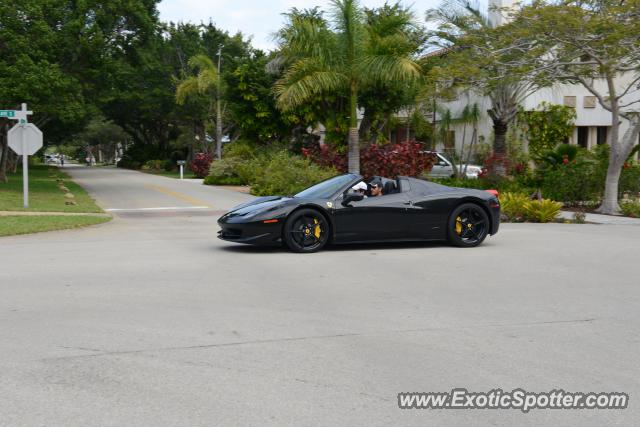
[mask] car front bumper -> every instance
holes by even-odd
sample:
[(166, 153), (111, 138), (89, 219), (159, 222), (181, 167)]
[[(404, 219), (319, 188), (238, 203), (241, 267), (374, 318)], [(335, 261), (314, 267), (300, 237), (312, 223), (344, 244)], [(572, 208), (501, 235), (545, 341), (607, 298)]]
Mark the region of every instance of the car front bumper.
[(220, 228), (218, 232), (218, 238), (226, 241), (240, 243), (260, 245), (280, 245), (282, 241), (282, 226), (281, 221), (274, 223), (263, 223), (262, 221), (252, 222), (225, 222), (217, 221)]

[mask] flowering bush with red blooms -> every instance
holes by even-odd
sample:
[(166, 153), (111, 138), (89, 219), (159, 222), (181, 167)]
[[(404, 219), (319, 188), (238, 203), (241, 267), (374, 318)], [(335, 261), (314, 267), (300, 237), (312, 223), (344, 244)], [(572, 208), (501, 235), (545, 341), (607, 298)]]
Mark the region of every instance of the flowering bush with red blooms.
[(303, 148), (302, 151), (303, 156), (324, 167), (333, 167), (341, 173), (345, 173), (348, 169), (348, 163), (347, 154), (340, 153), (328, 144), (313, 144), (311, 147)]
[(436, 160), (436, 155), (425, 153), (421, 144), (412, 141), (394, 144), (378, 145), (374, 144), (365, 148), (361, 154), (361, 175), (368, 177), (376, 175), (388, 177), (393, 177), (398, 175), (409, 176), (419, 176), (426, 172), (430, 171)]
[[(373, 144), (368, 146), (361, 150), (360, 166), (361, 174), (366, 177), (377, 176), (393, 177), (398, 175), (411, 176), (420, 176), (424, 172), (430, 171), (436, 160), (436, 155), (425, 153), (422, 145), (416, 142), (401, 142), (403, 143), (381, 145)], [(347, 172), (347, 154), (338, 153), (335, 149), (327, 145), (303, 149), (303, 155), (323, 166), (332, 166), (341, 172)]]
[(192, 161), (190, 165), (191, 169), (195, 175), (199, 178), (205, 178), (209, 173), (210, 166), (213, 160), (212, 156), (207, 153), (197, 153)]
[(514, 164), (511, 173), (515, 175), (521, 175), (526, 173), (527, 171), (527, 167), (526, 163), (521, 162)]

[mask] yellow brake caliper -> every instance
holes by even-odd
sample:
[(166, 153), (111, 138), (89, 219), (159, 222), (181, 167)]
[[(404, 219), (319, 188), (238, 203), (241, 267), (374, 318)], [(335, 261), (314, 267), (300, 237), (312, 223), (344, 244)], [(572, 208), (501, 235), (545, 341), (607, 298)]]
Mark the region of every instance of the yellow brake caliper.
[(456, 218), (455, 230), (458, 235), (461, 235), (462, 233), (462, 219), (459, 217)]
[(317, 239), (319, 239), (321, 234), (321, 230), (320, 225), (317, 219), (314, 218), (314, 223), (316, 224), (314, 230), (314, 234)]

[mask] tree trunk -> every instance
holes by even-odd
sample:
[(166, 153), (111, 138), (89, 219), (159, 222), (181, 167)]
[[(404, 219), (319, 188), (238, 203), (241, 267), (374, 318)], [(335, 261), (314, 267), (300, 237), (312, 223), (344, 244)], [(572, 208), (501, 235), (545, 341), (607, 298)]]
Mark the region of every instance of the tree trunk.
[(605, 189), (602, 204), (596, 211), (602, 214), (615, 215), (620, 213), (620, 207), (618, 201), (618, 196), (619, 180), (624, 162), (624, 158), (622, 161), (610, 161), (608, 166), (605, 184)]
[(357, 86), (354, 81), (351, 83), (350, 104), (350, 123), (348, 141), (348, 169), (349, 173), (360, 174), (360, 161), (359, 138), (357, 118)]
[(493, 148), (494, 154), (499, 155), (506, 156), (506, 137), (508, 130), (508, 123), (504, 122), (500, 120), (494, 120), (493, 125), (495, 137)]
[[(621, 143), (618, 141), (619, 127), (618, 116), (616, 113), (614, 118), (615, 122), (612, 122), (611, 141), (611, 149), (602, 204), (596, 211), (601, 214), (614, 215), (620, 214), (620, 207), (618, 202), (619, 192), (619, 181), (624, 163), (635, 145), (640, 131), (640, 122), (635, 123), (631, 123), (629, 128), (626, 132)], [(615, 107), (612, 112), (612, 116), (614, 116)]]
[(221, 103), (220, 94), (218, 93), (217, 105), (216, 124), (216, 157), (219, 161), (221, 159), (222, 147), (222, 120)]
[(471, 157), (473, 153), (474, 145), (476, 143), (477, 139), (477, 127), (474, 126), (472, 134), (470, 146), (468, 151), (467, 156), (462, 174), (466, 177), (468, 166), (471, 160)]
[(372, 113), (369, 109), (365, 109), (363, 117), (359, 127), (359, 138), (364, 141), (369, 139), (371, 135), (371, 130), (373, 123)]
[(506, 176), (507, 171), (505, 166), (506, 154), (506, 137), (508, 129), (508, 123), (499, 119), (493, 119), (494, 136), (495, 138), (493, 148), (494, 163), (492, 169), (491, 174), (498, 176)]

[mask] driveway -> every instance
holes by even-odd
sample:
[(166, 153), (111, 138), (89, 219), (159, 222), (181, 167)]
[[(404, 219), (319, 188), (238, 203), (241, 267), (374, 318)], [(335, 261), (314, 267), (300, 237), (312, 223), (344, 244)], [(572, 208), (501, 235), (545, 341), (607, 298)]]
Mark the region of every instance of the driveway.
[[(69, 168), (75, 179), (116, 216), (112, 222), (87, 229), (0, 238), (0, 343), (0, 425), (94, 426), (333, 425), (633, 425), (639, 420), (640, 370), (640, 275), (638, 267), (640, 227), (620, 225), (504, 224), (498, 234), (476, 249), (459, 249), (440, 244), (374, 245), (332, 248), (311, 256), (231, 244), (216, 239), (216, 218), (226, 209), (251, 197), (237, 192), (130, 171), (104, 168)], [(632, 395), (626, 410), (534, 410), (526, 414), (516, 410), (399, 410), (397, 393), (447, 391), (460, 387), (475, 391), (524, 389), (530, 391), (622, 391)]]

